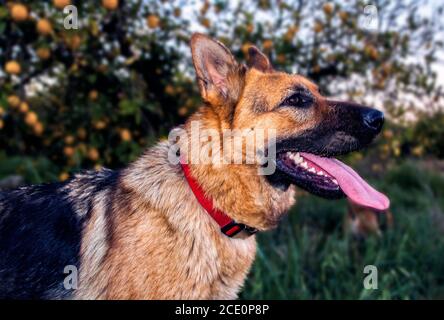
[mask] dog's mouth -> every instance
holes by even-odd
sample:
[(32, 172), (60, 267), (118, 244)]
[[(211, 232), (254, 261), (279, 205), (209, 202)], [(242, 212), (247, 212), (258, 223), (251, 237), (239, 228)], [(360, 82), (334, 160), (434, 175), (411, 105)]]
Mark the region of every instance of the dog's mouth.
[(381, 211), (387, 210), (390, 203), (388, 198), (383, 194), (376, 190), (363, 179), (351, 168), (335, 158), (329, 158), (323, 157), (309, 153), (286, 151), (277, 154), (276, 165), (277, 170), (281, 172), (289, 182), (298, 186), (313, 194), (330, 199), (337, 199), (346, 196), (352, 201), (359, 205)]

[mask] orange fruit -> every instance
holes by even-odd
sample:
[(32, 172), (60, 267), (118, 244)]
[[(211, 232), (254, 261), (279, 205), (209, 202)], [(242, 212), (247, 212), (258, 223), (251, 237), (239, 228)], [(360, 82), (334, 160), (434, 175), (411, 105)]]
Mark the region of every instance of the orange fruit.
[(194, 99), (188, 98), (185, 102), (185, 106), (190, 107), (192, 107), (194, 103), (193, 100)]
[(60, 172), (59, 179), (60, 181), (64, 181), (68, 179), (69, 178), (69, 174), (66, 172), (62, 172), (61, 174)]
[(424, 154), (424, 150), (423, 146), (417, 146), (412, 149), (412, 154), (415, 156), (420, 157)]
[(66, 6), (70, 5), (71, 3), (71, 1), (69, 0), (53, 0), (53, 4), (56, 8), (61, 9), (62, 9)]
[(209, 28), (211, 27), (211, 23), (209, 19), (207, 18), (202, 18), (200, 21), (200, 22), (205, 28)]
[(92, 101), (93, 101), (97, 100), (98, 96), (98, 91), (96, 90), (91, 90), (88, 95), (89, 99)]
[(389, 129), (387, 129), (383, 131), (383, 137), (386, 139), (392, 139), (394, 135), (393, 131)]
[(77, 131), (77, 136), (80, 138), (78, 139), (84, 140), (87, 136), (87, 131), (83, 128), (78, 128)]
[(16, 75), (20, 73), (21, 72), (21, 68), (20, 64), (16, 61), (15, 60), (11, 60), (6, 63), (4, 68), (7, 73)]
[(43, 125), (41, 124), (43, 123), (37, 122), (35, 125), (34, 123), (33, 130), (36, 135), (41, 135), (43, 133), (44, 129)]
[(28, 103), (24, 102), (20, 103), (19, 107), (19, 111), (23, 113), (27, 113), (29, 111), (29, 107)]
[(147, 25), (150, 29), (154, 29), (158, 27), (159, 27), (160, 23), (160, 19), (157, 15), (153, 14), (151, 14), (147, 17), (146, 21)]
[(11, 8), (11, 15), (13, 19), (13, 20), (18, 22), (23, 21), (27, 19), (29, 14), (28, 10), (24, 5), (20, 4), (13, 4)]
[(273, 46), (273, 41), (269, 39), (265, 40), (264, 39), (263, 46), (264, 50), (270, 50)]
[(41, 19), (37, 22), (37, 26), (36, 27), (38, 32), (43, 35), (47, 35), (51, 34), (53, 30), (50, 21), (47, 19)]
[(377, 49), (372, 45), (366, 45), (364, 49), (366, 55), (370, 57), (370, 58), (374, 60), (378, 59), (379, 55), (379, 53)]
[(99, 120), (94, 123), (94, 127), (98, 130), (102, 130), (102, 129), (106, 128), (106, 122), (101, 120)]
[(38, 121), (38, 117), (36, 113), (32, 111), (30, 111), (26, 113), (25, 119), (25, 123), (29, 125), (30, 126), (34, 126)]
[(179, 8), (175, 8), (173, 13), (175, 17), (180, 17), (181, 15), (181, 9)]
[(320, 22), (316, 22), (314, 26), (314, 29), (315, 33), (320, 33), (323, 29), (323, 27), (321, 23)]
[(121, 129), (120, 132), (120, 136), (123, 142), (124, 141), (130, 141), (132, 137), (131, 132), (127, 129)]
[(117, 0), (102, 0), (102, 6), (107, 9), (110, 10), (114, 10), (118, 7), (119, 3), (119, 1)]
[(80, 36), (78, 35), (74, 35), (65, 40), (65, 41), (67, 45), (71, 50), (75, 50), (79, 48), (81, 44), (82, 40)]
[(7, 100), (9, 105), (13, 108), (15, 108), (19, 106), (20, 102), (20, 98), (18, 96), (12, 95), (7, 98)]
[(241, 50), (244, 54), (246, 57), (248, 54), (248, 50), (251, 46), (251, 44), (250, 43), (246, 43), (242, 45)]
[(173, 86), (168, 84), (165, 88), (165, 93), (169, 95), (174, 95), (175, 91)]
[(326, 15), (331, 15), (333, 13), (334, 7), (332, 3), (328, 2), (323, 5), (323, 10)]
[(179, 108), (178, 111), (178, 115), (184, 117), (182, 116), (186, 116), (188, 112), (188, 111), (187, 107), (183, 106)]
[(283, 64), (284, 62), (285, 64), (286, 58), (285, 54), (278, 54), (276, 59), (279, 63)]
[(391, 75), (390, 74), (392, 70), (392, 65), (389, 63), (384, 63), (382, 67), (382, 70), (385, 76)]
[(92, 147), (88, 151), (87, 157), (92, 161), (97, 161), (99, 159), (100, 155), (97, 149)]
[(69, 146), (65, 146), (63, 150), (64, 155), (67, 157), (72, 157), (74, 155), (75, 151), (75, 149), (73, 147)]
[(312, 69), (313, 73), (319, 73), (321, 69), (319, 65), (315, 65)]
[(343, 22), (347, 21), (348, 17), (348, 13), (345, 11), (340, 11), (339, 14), (339, 16), (342, 22)]
[(47, 48), (41, 47), (36, 50), (36, 54), (40, 59), (45, 60), (49, 59), (49, 58), (51, 54), (50, 50)]
[(292, 26), (290, 27), (289, 27), (284, 36), (284, 40), (288, 42), (291, 42), (293, 39), (296, 33), (298, 32), (299, 28), (298, 26)]
[(210, 7), (210, 3), (207, 1), (205, 1), (200, 10), (201, 15), (205, 15)]
[(75, 140), (74, 136), (70, 135), (69, 135), (67, 136), (66, 136), (64, 140), (65, 144), (69, 145), (73, 144)]

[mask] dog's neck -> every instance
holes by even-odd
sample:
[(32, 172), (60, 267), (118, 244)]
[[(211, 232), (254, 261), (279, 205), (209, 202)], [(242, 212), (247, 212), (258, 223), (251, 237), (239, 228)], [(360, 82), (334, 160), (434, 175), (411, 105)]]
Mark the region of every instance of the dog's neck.
[[(190, 161), (189, 166), (190, 173), (204, 191), (206, 195), (212, 199), (215, 207), (223, 211), (233, 220), (260, 230), (265, 230), (276, 226), (282, 216), (294, 203), (294, 186), (284, 191), (275, 188), (268, 183), (265, 177), (258, 174), (258, 164), (235, 164), (231, 163), (225, 164), (204, 163)], [(218, 133), (221, 138), (224, 130), (231, 127), (230, 122), (222, 120), (211, 108), (204, 107), (192, 115), (184, 126), (188, 137), (192, 136), (192, 125), (198, 123), (201, 129), (211, 130)], [(191, 142), (195, 144), (200, 143), (199, 148), (192, 148), (190, 143), (181, 147), (181, 152), (186, 151), (188, 159), (200, 159), (192, 152), (199, 152), (208, 146), (208, 139), (197, 140)], [(218, 143), (214, 151), (224, 154), (224, 143)]]
[(226, 213), (214, 207), (212, 199), (206, 196), (205, 192), (191, 175), (189, 165), (181, 158), (181, 165), (186, 180), (193, 193), (200, 204), (219, 226), (222, 233), (231, 238), (244, 239), (249, 237), (257, 232), (257, 229), (245, 225), (237, 222), (229, 217)]

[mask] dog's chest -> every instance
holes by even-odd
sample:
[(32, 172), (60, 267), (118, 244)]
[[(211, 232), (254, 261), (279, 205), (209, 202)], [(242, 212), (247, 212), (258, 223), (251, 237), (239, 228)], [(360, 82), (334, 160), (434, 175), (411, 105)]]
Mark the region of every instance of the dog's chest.
[[(119, 229), (124, 228), (129, 230), (124, 232), (119, 232), (122, 236), (114, 239), (113, 243), (99, 266), (88, 265), (93, 259), (84, 260), (83, 288), (78, 294), (77, 298), (135, 299), (235, 299), (244, 282), (255, 256), (256, 246), (256, 241), (254, 236), (247, 239), (232, 239), (221, 234), (219, 230), (210, 230), (203, 224), (189, 232), (173, 230), (169, 224), (163, 219), (153, 219), (148, 223), (133, 223), (129, 226), (127, 221), (119, 225)], [(95, 270), (93, 277), (90, 270)]]
[[(167, 259), (162, 262), (164, 271), (157, 279), (152, 278), (150, 283), (146, 283), (148, 287), (156, 287), (156, 294), (149, 298), (210, 299), (236, 299), (254, 260), (256, 249), (256, 241), (254, 237), (247, 239), (232, 239), (218, 233), (200, 233), (191, 238), (184, 236), (169, 252)], [(157, 265), (161, 264), (158, 260)]]
[(203, 286), (204, 291), (209, 290), (207, 296), (199, 297), (209, 299), (236, 299), (240, 289), (244, 283), (255, 257), (256, 251), (256, 241), (254, 237), (247, 239), (232, 239), (222, 236), (219, 240), (214, 242), (214, 252), (210, 253), (208, 248), (201, 252), (207, 252), (205, 258), (199, 261), (200, 267), (196, 269), (193, 275), (196, 279), (201, 279), (200, 269), (204, 273), (208, 275), (208, 289)]

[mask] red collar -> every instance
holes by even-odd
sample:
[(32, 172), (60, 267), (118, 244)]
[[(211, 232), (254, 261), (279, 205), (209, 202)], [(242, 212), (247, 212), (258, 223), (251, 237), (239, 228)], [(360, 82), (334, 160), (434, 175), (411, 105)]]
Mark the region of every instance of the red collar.
[(257, 232), (257, 229), (238, 223), (223, 212), (217, 209), (213, 205), (213, 200), (205, 196), (204, 192), (195, 179), (191, 175), (189, 165), (181, 161), (180, 161), (185, 177), (188, 183), (196, 198), (200, 204), (207, 212), (219, 225), (222, 233), (229, 237), (236, 238), (246, 238)]

